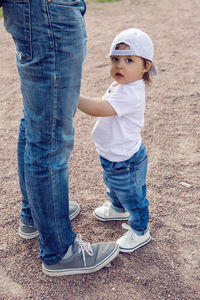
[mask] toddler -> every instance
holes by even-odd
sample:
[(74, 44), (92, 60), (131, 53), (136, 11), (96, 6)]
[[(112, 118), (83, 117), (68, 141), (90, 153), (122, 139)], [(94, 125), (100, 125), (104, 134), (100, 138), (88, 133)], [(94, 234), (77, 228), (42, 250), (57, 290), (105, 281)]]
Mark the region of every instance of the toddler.
[(126, 224), (121, 225), (127, 230), (125, 234), (117, 240), (121, 252), (131, 252), (148, 243), (151, 239), (148, 226), (149, 218), (149, 203), (146, 197), (146, 185), (147, 163), (148, 159), (146, 149), (141, 139), (141, 130), (144, 125), (145, 97), (145, 85), (149, 84), (151, 80), (151, 75), (157, 75), (157, 71), (153, 61), (153, 45), (152, 41), (148, 35), (139, 29), (131, 28), (120, 32), (112, 42), (109, 55), (110, 59), (110, 73), (114, 81), (107, 90), (102, 99), (86, 97), (81, 95), (79, 101), (78, 108), (82, 111), (89, 115), (99, 117), (92, 131), (92, 135), (100, 160), (103, 170), (103, 179), (108, 189), (107, 194), (110, 201), (95, 209), (93, 213), (96, 218), (102, 221), (125, 220), (129, 220), (130, 226)]

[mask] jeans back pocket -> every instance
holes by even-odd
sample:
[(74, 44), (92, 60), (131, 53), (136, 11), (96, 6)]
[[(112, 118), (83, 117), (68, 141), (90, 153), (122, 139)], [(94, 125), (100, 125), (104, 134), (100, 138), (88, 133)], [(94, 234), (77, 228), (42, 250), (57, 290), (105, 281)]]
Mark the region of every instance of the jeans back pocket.
[(56, 6), (71, 7), (76, 7), (81, 10), (82, 15), (84, 15), (86, 11), (86, 4), (84, 0), (48, 0), (49, 4), (51, 4), (51, 3)]
[(17, 62), (24, 63), (32, 59), (32, 55), (31, 32), (31, 26), (30, 9), (30, 5), (29, 0), (6, 0), (2, 2), (3, 6), (4, 20), (4, 25), (6, 29), (12, 36), (16, 46), (17, 56)]
[(146, 182), (147, 168), (148, 160), (148, 156), (146, 156), (144, 160), (140, 163), (139, 164), (134, 166), (136, 177), (136, 181), (137, 185), (143, 186)]
[(81, 0), (49, 0), (49, 3), (51, 3), (59, 5), (73, 6), (77, 5), (80, 1)]

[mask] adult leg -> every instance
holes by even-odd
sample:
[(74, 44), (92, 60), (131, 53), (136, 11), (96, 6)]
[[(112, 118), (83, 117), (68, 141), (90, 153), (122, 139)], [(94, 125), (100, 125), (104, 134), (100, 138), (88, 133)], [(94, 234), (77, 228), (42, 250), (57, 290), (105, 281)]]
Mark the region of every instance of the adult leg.
[(40, 1), (4, 1), (3, 5), (6, 29), (13, 35), (17, 50), (17, 64), (20, 77), (24, 108), (24, 139), (20, 148), (19, 152), (24, 150), (24, 182), (20, 184), (25, 186), (23, 199), (27, 199), (31, 209), (31, 214), (35, 225), (40, 234), (41, 257), (46, 264), (53, 264), (60, 260), (64, 255), (70, 245), (74, 242), (75, 234), (72, 230), (69, 218), (68, 191), (68, 162), (70, 153), (73, 147), (74, 131), (72, 122), (76, 109), (80, 86), (81, 72), (85, 43), (85, 32), (82, 14), (85, 8), (83, 2), (76, 5), (65, 5), (65, 1), (60, 4), (56, 1), (47, 2), (46, 0)]
[(116, 243), (97, 243), (91, 245), (82, 241), (79, 235), (75, 242), (75, 234), (72, 230), (69, 218), (68, 195), (68, 162), (70, 153), (73, 147), (74, 136), (73, 119), (79, 94), (82, 63), (85, 51), (85, 29), (82, 15), (86, 7), (82, 0), (78, 1), (36, 0), (17, 1), (2, 0), (6, 28), (12, 35), (16, 44), (17, 52), (17, 64), (20, 77), (24, 108), (24, 124), (26, 141), (24, 148), (24, 181), (33, 221), (40, 234), (40, 255), (43, 261), (43, 272), (51, 276), (55, 276), (95, 272), (103, 267), (117, 256), (120, 250)]

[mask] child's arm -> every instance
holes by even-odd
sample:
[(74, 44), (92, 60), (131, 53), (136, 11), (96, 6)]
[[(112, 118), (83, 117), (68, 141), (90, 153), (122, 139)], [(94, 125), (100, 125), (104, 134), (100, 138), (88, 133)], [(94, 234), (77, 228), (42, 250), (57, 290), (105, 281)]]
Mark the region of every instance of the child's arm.
[(108, 101), (103, 100), (96, 98), (89, 98), (82, 95), (80, 95), (79, 99), (78, 108), (83, 112), (89, 115), (97, 117), (103, 117), (116, 115), (116, 113), (112, 106), (110, 105)]

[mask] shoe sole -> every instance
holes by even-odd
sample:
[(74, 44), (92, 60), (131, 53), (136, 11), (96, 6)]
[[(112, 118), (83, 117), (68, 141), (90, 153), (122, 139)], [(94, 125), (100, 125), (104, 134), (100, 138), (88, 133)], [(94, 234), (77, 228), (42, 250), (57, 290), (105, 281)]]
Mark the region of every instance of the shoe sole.
[[(33, 233), (30, 234), (22, 232), (19, 228), (19, 236), (22, 238), (27, 240), (32, 239), (39, 236), (39, 232), (37, 231)], [(80, 210), (80, 208), (78, 204), (77, 205), (77, 209), (74, 213), (70, 215), (70, 221), (71, 221), (79, 214)]]
[(109, 256), (108, 256), (102, 261), (96, 265), (92, 267), (88, 268), (87, 267), (83, 268), (70, 269), (62, 270), (50, 270), (43, 265), (45, 264), (42, 264), (42, 272), (49, 276), (55, 276), (53, 277), (73, 275), (83, 274), (87, 274), (95, 272), (101, 269), (111, 262), (119, 253), (119, 247), (116, 243), (116, 245), (114, 249), (110, 254)]
[(34, 231), (36, 232), (30, 234), (22, 232), (19, 228), (19, 236), (22, 238), (27, 240), (32, 239), (38, 236), (39, 236), (39, 232), (38, 231)]
[(76, 202), (77, 208), (77, 209), (74, 213), (69, 216), (70, 217), (70, 221), (71, 221), (79, 214), (80, 210), (80, 208), (78, 204)]
[(103, 218), (95, 214), (95, 212), (93, 212), (93, 216), (97, 219), (104, 222), (109, 221), (127, 221), (128, 219), (128, 217), (121, 217), (115, 218), (117, 217), (113, 218)]
[(147, 240), (135, 247), (130, 249), (131, 248), (123, 248), (119, 246), (119, 252), (127, 253), (131, 253), (138, 249), (139, 248), (145, 245), (150, 242), (151, 238), (150, 236), (148, 240)]

